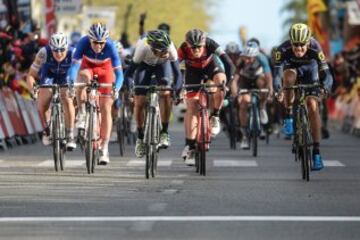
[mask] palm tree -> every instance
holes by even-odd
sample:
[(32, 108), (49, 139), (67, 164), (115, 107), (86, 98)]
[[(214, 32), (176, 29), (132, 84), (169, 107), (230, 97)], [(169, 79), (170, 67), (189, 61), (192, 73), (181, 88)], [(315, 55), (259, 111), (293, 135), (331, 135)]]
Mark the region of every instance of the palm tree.
[(289, 29), (289, 28), (293, 23), (300, 22), (306, 23), (307, 21), (307, 0), (286, 0), (286, 4), (282, 7), (280, 11), (283, 15), (285, 13), (289, 16), (284, 20), (283, 24), (283, 28), (285, 29)]

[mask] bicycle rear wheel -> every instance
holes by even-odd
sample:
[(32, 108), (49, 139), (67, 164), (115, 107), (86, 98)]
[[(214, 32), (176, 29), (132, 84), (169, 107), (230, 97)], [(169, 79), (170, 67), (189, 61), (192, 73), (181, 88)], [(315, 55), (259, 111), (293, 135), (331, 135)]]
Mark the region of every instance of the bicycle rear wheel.
[(86, 117), (87, 122), (86, 127), (87, 125), (85, 140), (85, 150), (86, 166), (88, 174), (90, 174), (93, 172), (92, 169), (93, 155), (94, 157), (93, 146), (93, 140), (92, 142), (93, 136), (93, 130), (94, 126), (93, 124), (94, 114), (94, 110), (93, 106), (90, 106), (87, 113), (87, 119)]

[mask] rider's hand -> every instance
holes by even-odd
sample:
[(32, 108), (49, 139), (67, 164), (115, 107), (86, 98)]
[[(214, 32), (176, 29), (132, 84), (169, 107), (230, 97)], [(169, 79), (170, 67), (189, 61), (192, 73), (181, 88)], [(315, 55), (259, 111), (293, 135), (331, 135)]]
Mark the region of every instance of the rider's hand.
[(117, 89), (113, 89), (112, 96), (113, 100), (117, 100), (119, 97), (119, 90)]
[(279, 91), (275, 93), (275, 96), (278, 102), (280, 102), (280, 103), (284, 101), (284, 92), (283, 91)]
[(329, 91), (325, 88), (321, 87), (320, 90), (320, 98), (323, 99), (327, 99), (329, 96)]
[(75, 97), (75, 89), (73, 85), (69, 85), (69, 87), (67, 93), (67, 97), (72, 99), (73, 98)]
[(33, 100), (37, 100), (38, 96), (38, 88), (37, 87), (33, 87), (31, 91), (30, 92), (31, 97)]
[(267, 98), (268, 101), (271, 102), (273, 98), (274, 92), (273, 88), (271, 87), (270, 86), (269, 91)]

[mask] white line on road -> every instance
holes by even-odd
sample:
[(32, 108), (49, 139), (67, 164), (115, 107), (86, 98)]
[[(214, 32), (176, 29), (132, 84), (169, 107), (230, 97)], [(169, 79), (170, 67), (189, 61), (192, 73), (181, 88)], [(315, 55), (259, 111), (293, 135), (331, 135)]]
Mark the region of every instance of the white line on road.
[(0, 223), (19, 222), (136, 222), (140, 221), (145, 222), (190, 222), (188, 221), (197, 222), (360, 222), (360, 216), (108, 216), (98, 217), (95, 216), (91, 217), (0, 217)]
[(257, 167), (258, 165), (256, 161), (254, 160), (214, 160), (213, 163), (214, 163), (214, 167)]
[[(85, 160), (72, 160), (68, 159), (70, 160), (65, 160), (65, 167), (76, 167), (81, 166), (85, 164)], [(39, 167), (53, 167), (54, 165), (54, 160), (46, 160), (42, 162), (37, 165)]]
[(324, 166), (329, 167), (345, 167), (345, 165), (339, 161), (337, 160), (324, 160), (324, 162), (323, 160)]
[[(145, 166), (145, 160), (131, 160), (127, 162), (126, 166), (130, 167), (134, 167)], [(158, 166), (164, 167), (167, 166), (171, 166), (172, 164), (172, 160), (159, 160), (158, 162)]]

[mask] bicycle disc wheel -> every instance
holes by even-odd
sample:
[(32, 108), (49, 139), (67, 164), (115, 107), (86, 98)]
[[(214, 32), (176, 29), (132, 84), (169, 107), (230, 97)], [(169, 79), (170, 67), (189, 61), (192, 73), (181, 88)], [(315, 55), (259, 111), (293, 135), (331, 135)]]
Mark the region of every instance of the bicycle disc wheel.
[(92, 142), (93, 134), (93, 130), (94, 126), (93, 126), (94, 110), (92, 106), (91, 106), (87, 114), (88, 114), (87, 121), (88, 121), (86, 127), (87, 125), (87, 130), (85, 142), (85, 148), (86, 166), (88, 174), (89, 174), (93, 171), (91, 171), (93, 156), (93, 140)]
[(60, 151), (61, 151), (60, 147), (59, 130), (59, 125), (58, 116), (56, 113), (54, 117), (53, 115), (52, 130), (52, 135), (53, 147), (53, 151), (54, 165), (55, 171), (58, 171), (60, 167), (59, 165), (60, 159), (60, 155), (61, 155)]

